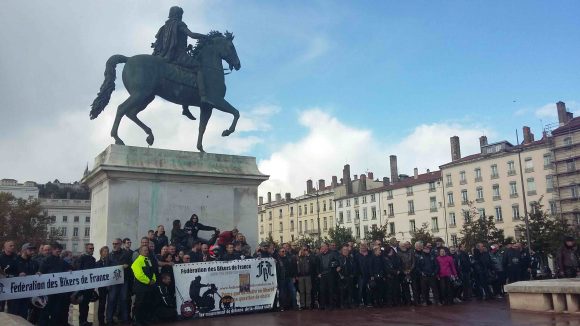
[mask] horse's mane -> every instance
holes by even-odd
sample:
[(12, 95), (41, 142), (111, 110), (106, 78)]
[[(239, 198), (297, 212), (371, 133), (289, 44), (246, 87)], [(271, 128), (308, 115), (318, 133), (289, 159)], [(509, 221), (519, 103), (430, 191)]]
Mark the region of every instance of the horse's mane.
[(202, 39), (198, 39), (196, 43), (193, 47), (189, 45), (190, 48), (189, 53), (192, 56), (197, 57), (202, 49), (207, 45), (212, 43), (215, 39), (220, 38), (227, 38), (233, 41), (234, 35), (226, 30), (225, 34), (215, 30), (211, 30), (207, 35), (207, 38)]

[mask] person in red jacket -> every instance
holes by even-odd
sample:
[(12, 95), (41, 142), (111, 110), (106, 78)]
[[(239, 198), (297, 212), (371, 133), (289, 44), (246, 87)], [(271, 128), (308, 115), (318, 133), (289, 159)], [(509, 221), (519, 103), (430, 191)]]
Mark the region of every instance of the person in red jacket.
[(438, 252), (437, 263), (439, 266), (439, 270), (438, 275), (440, 291), (440, 302), (447, 304), (452, 304), (453, 302), (452, 279), (457, 278), (457, 273), (454, 262), (453, 258), (449, 256), (444, 248), (440, 248)]
[[(221, 255), (222, 252), (225, 252), (225, 248), (227, 244), (233, 243), (238, 233), (239, 232), (237, 228), (232, 229), (234, 230), (228, 231), (224, 231), (220, 233), (217, 240), (217, 244), (219, 252), (220, 253), (216, 253), (217, 256)], [(215, 252), (215, 248), (214, 246), (214, 250)]]

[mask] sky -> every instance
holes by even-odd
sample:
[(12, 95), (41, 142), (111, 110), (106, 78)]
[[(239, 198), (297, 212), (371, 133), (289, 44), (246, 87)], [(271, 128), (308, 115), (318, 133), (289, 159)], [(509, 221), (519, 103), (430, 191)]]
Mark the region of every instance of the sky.
[[(487, 135), (489, 142), (504, 140), (516, 143), (515, 132), (527, 124), (538, 137), (557, 120), (555, 102), (564, 101), (570, 111), (580, 115), (580, 1), (231, 1), (57, 1), (2, 1), (0, 19), (0, 177), (43, 182), (58, 179), (63, 183), (79, 180), (87, 164), (91, 167), (96, 156), (114, 141), (109, 136), (116, 107), (128, 96), (119, 78), (107, 109), (95, 120), (89, 120), (90, 106), (102, 82), (105, 62), (113, 54), (131, 55), (149, 53), (155, 34), (166, 19), (170, 5), (183, 6), (185, 22), (193, 32), (207, 33), (211, 30), (231, 31), (243, 69), (226, 76), (227, 100), (242, 112), (236, 133), (224, 139), (220, 133), (229, 126), (232, 116), (216, 111), (211, 118), (204, 141), (206, 152), (255, 156), (260, 170), (271, 178), (260, 187), (261, 195), (268, 191), (301, 195), (307, 179), (330, 181), (331, 175), (341, 176), (343, 164), (350, 164), (352, 173), (374, 172), (375, 177), (390, 176), (388, 155), (398, 155), (400, 173), (412, 174), (413, 168), (434, 170), (450, 160), (449, 136), (460, 136), (462, 156), (479, 152), (479, 136)], [(198, 124), (183, 117), (179, 106), (158, 98), (139, 117), (155, 132), (155, 147), (195, 151)], [(145, 133), (130, 120), (123, 119), (119, 133), (127, 145), (147, 147)], [(118, 77), (124, 65), (117, 66)]]

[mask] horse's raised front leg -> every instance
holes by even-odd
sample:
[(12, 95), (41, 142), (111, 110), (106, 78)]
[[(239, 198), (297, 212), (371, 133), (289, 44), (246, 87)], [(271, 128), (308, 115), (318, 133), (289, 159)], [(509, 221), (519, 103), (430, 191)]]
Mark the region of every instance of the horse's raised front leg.
[(215, 101), (215, 108), (223, 112), (229, 113), (233, 115), (233, 120), (229, 128), (225, 130), (222, 132), (222, 136), (224, 137), (228, 136), (235, 131), (236, 126), (240, 116), (239, 111), (234, 107), (227, 101), (225, 99), (222, 99)]
[(205, 105), (202, 105), (200, 109), (200, 114), (199, 131), (198, 136), (197, 149), (201, 152), (205, 152), (203, 148), (202, 141), (203, 143), (203, 138), (208, 122), (212, 114), (212, 108)]

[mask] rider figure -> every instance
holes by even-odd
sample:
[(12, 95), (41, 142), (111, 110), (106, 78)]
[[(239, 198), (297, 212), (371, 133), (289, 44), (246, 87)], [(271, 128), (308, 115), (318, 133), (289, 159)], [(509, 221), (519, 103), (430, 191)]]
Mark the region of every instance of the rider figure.
[[(187, 36), (196, 39), (207, 39), (206, 35), (190, 31), (185, 23), (182, 21), (183, 9), (177, 6), (172, 6), (169, 12), (169, 18), (159, 30), (156, 36), (156, 41), (151, 45), (154, 48), (153, 55), (161, 56), (169, 62), (191, 69), (195, 70), (197, 74), (196, 80), (199, 92), (201, 102), (206, 104), (213, 105), (207, 97), (203, 73), (200, 67), (200, 63), (187, 53)], [(195, 119), (188, 110), (187, 106), (183, 106), (183, 114), (193, 120)]]
[(191, 282), (189, 292), (191, 300), (197, 304), (198, 305), (202, 305), (201, 301), (202, 297), (200, 296), (201, 290), (204, 287), (210, 287), (210, 284), (202, 284), (201, 281), (201, 275), (200, 277), (199, 275), (195, 277), (194, 281)]

